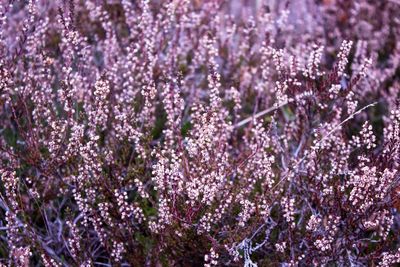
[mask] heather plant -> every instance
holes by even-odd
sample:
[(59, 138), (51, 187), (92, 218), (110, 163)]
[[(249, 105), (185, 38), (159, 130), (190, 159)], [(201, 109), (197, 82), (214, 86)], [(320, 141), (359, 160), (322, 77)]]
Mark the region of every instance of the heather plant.
[(400, 106), (398, 100), (400, 71), (399, 30), (400, 5), (395, 1), (258, 1), (253, 5), (231, 1), (154, 1), (2, 0), (0, 14), (0, 238), (1, 264), (8, 266), (324, 266), (394, 266), (400, 262), (399, 212)]

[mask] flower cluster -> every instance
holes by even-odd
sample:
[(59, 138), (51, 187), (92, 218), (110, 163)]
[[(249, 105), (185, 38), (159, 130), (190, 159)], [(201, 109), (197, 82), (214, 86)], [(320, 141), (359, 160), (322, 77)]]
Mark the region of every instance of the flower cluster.
[(58, 1), (40, 0), (18, 1), (9, 0), (0, 5), (0, 256), (0, 265), (19, 266), (328, 266), (392, 266), (399, 264), (400, 184), (400, 7), (398, 1), (301, 1), (194, 1), (184, 0)]

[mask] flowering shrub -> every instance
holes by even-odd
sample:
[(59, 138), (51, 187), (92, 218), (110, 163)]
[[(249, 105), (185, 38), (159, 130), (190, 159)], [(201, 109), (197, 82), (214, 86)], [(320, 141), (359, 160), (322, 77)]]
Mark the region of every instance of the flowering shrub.
[(318, 266), (332, 264), (343, 266), (393, 266), (400, 261), (399, 230), (400, 168), (400, 4), (396, 1), (292, 1), (265, 5), (247, 6), (236, 1), (194, 1), (182, 0), (160, 1), (93, 1), (3, 0), (0, 12), (0, 156), (0, 254), (5, 265), (16, 266), (274, 266)]

